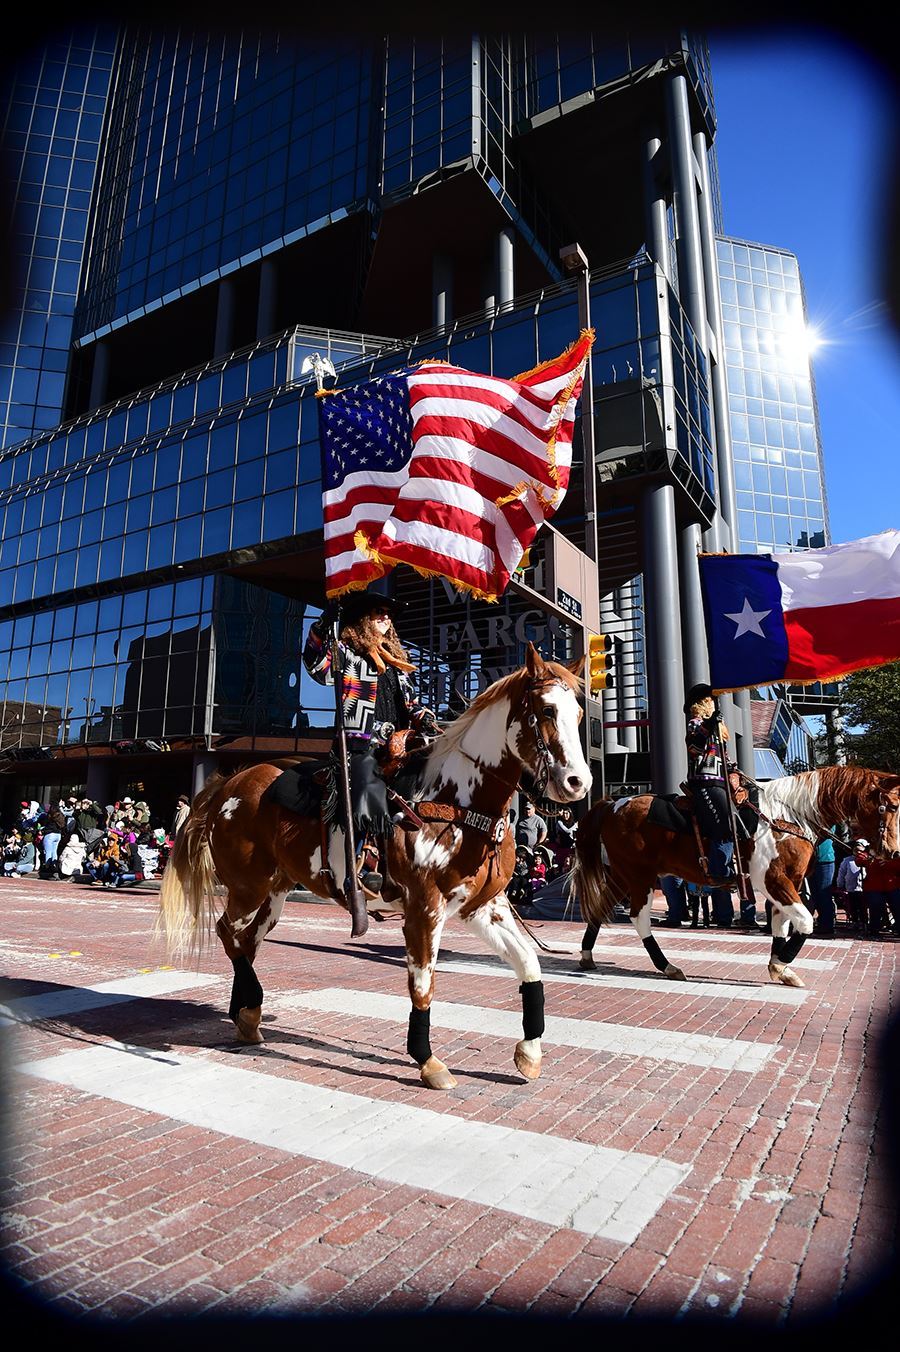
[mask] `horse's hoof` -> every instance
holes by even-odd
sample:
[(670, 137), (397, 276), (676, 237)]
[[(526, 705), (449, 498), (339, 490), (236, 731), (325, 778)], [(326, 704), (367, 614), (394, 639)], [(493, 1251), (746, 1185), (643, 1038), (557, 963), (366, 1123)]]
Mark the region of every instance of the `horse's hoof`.
[(527, 1055), (520, 1042), (516, 1047), (514, 1057), (515, 1066), (521, 1075), (528, 1081), (536, 1080), (540, 1076), (542, 1062)]
[(240, 1009), (236, 1023), (238, 1041), (247, 1044), (260, 1044), (265, 1042), (259, 1027), (261, 1019), (261, 1006), (253, 1008), (244, 1007)]
[(449, 1090), (456, 1086), (457, 1082), (445, 1064), (433, 1055), (420, 1067), (420, 1076), (424, 1085), (430, 1089)]
[(591, 954), (583, 952), (580, 958), (579, 964), (579, 969), (584, 970), (596, 970), (596, 966)]
[(668, 979), (679, 981), (686, 981), (687, 979), (683, 971), (672, 964), (668, 962), (663, 974)]
[(800, 976), (787, 966), (770, 962), (768, 966), (768, 970), (771, 980), (795, 988), (805, 988), (805, 984)]

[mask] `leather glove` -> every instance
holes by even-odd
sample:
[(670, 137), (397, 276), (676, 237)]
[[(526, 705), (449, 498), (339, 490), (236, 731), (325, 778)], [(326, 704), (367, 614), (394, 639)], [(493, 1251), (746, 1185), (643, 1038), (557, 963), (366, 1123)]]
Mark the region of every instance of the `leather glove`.
[(441, 732), (434, 712), (429, 709), (424, 709), (421, 714), (419, 721), (419, 729), (424, 735), (431, 736), (436, 736)]
[(321, 616), (322, 622), (330, 628), (334, 621), (338, 619), (340, 615), (341, 607), (340, 599), (335, 598), (327, 600)]

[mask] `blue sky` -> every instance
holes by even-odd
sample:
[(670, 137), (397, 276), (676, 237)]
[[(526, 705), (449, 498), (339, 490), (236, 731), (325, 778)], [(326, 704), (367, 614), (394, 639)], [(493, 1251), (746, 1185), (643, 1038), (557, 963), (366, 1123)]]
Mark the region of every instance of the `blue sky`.
[(878, 262), (889, 246), (884, 215), (889, 180), (891, 93), (882, 73), (851, 48), (807, 32), (796, 35), (711, 36), (710, 46), (718, 125), (717, 144), (726, 232), (737, 237), (790, 249), (799, 257), (810, 319), (826, 340), (814, 357), (832, 535), (836, 543), (900, 525), (900, 342), (887, 314)]

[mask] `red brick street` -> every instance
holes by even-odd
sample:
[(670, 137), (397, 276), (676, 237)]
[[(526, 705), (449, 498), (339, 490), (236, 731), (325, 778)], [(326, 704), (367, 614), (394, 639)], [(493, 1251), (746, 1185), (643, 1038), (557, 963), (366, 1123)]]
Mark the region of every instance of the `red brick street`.
[[(662, 930), (659, 938), (690, 979), (671, 984), (653, 972), (629, 924), (600, 931), (596, 973), (580, 973), (574, 956), (541, 955), (548, 1011), (543, 1074), (524, 1084), (511, 1063), (521, 1017), (517, 982), (454, 921), (445, 932), (432, 1019), (432, 1043), (459, 1081), (450, 1093), (426, 1092), (405, 1052), (406, 972), (399, 923), (388, 919), (351, 944), (347, 919), (333, 907), (292, 900), (257, 961), (265, 991), (263, 1047), (238, 1047), (227, 1014), (231, 969), (216, 945), (193, 966), (169, 961), (153, 934), (156, 894), (4, 879), (3, 1004), (4, 1073), (14, 1101), (3, 1256), (7, 1270), (57, 1314), (142, 1324), (155, 1315), (503, 1311), (513, 1314), (753, 1321), (791, 1327), (853, 1306), (891, 1258), (898, 1220), (883, 1099), (882, 1045), (899, 950), (895, 940), (810, 939), (796, 965), (807, 987), (795, 992), (766, 980), (767, 936), (710, 930)], [(558, 921), (535, 930), (550, 947), (578, 947), (581, 927)]]

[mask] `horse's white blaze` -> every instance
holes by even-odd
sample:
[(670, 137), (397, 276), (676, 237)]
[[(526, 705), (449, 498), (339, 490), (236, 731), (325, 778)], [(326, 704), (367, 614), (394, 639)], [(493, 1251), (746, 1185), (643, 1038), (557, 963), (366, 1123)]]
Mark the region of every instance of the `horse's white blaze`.
[(563, 764), (553, 770), (551, 781), (556, 781), (559, 791), (566, 797), (571, 797), (571, 791), (566, 788), (566, 780), (573, 776), (579, 777), (585, 792), (591, 781), (591, 773), (582, 749), (578, 717), (578, 704), (573, 690), (559, 683), (547, 689), (542, 698), (544, 702), (556, 708), (556, 727)]
[(454, 827), (451, 832), (441, 831), (441, 840), (428, 838), (423, 831), (416, 836), (413, 854), (413, 860), (417, 867), (438, 871), (446, 866), (455, 854), (458, 847), (460, 833)]
[(505, 894), (501, 894), (485, 906), (480, 908), (466, 919), (466, 923), (484, 940), (488, 947), (511, 966), (521, 982), (541, 981), (540, 965), (535, 951), (518, 929), (513, 919)]
[(241, 799), (237, 797), (230, 797), (224, 802), (219, 810), (219, 815), (223, 816), (226, 820), (230, 820), (233, 816), (236, 810), (240, 805)]

